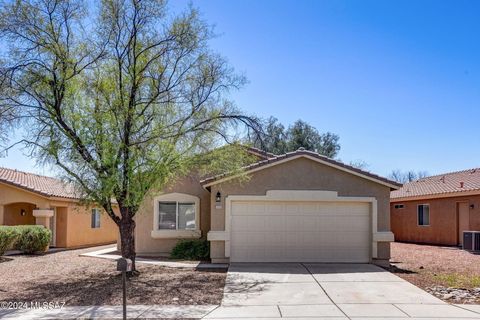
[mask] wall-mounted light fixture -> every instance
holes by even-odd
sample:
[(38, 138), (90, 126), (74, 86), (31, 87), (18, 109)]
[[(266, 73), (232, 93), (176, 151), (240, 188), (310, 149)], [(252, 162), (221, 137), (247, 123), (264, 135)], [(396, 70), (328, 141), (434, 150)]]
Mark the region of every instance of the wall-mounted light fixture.
[(22, 216), (26, 216), (26, 212), (25, 209), (21, 209), (20, 211), (20, 215)]
[(216, 194), (215, 201), (216, 205), (216, 209), (221, 209), (222, 205), (221, 207), (221, 193), (218, 191)]
[(470, 204), (470, 209), (474, 209), (475, 205), (474, 207), (474, 204)]

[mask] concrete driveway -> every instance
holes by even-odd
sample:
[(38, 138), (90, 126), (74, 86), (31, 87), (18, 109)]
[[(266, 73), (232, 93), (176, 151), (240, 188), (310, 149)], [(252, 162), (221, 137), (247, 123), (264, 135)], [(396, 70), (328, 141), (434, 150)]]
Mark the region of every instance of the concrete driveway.
[(280, 318), (337, 319), (439, 319), (462, 319), (469, 318), (480, 319), (480, 306), (463, 306), (449, 305), (406, 281), (376, 266), (367, 264), (329, 264), (271, 263), (260, 264), (246, 263), (244, 264), (232, 264), (228, 272), (222, 305), (207, 315), (206, 319)]

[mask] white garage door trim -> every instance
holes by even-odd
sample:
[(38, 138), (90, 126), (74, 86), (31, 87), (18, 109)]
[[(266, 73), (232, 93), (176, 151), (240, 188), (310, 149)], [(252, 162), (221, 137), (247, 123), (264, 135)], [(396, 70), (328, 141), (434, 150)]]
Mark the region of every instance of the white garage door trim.
[(372, 258), (377, 258), (377, 243), (381, 241), (388, 242), (393, 241), (393, 233), (389, 232), (379, 232), (377, 226), (377, 200), (373, 197), (339, 197), (337, 192), (333, 191), (320, 191), (288, 190), (270, 190), (264, 195), (257, 196), (247, 195), (230, 195), (226, 197), (225, 228), (225, 232), (217, 232), (209, 234), (209, 240), (225, 240), (225, 257), (230, 258), (231, 243), (230, 239), (231, 231), (231, 212), (232, 202), (237, 201), (311, 201), (318, 202), (324, 201), (347, 202), (363, 202), (371, 204), (372, 242)]

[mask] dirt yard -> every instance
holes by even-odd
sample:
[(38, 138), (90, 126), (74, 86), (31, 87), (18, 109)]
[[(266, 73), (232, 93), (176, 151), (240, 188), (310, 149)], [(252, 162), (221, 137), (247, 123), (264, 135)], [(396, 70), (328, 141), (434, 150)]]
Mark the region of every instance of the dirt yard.
[(449, 302), (480, 303), (480, 255), (472, 253), (453, 247), (446, 247), (398, 243), (392, 243), (391, 248), (391, 262), (393, 266), (390, 270), (404, 279), (428, 291), (442, 299)]
[[(88, 305), (121, 305), (121, 276), (116, 270), (116, 261), (87, 257), (78, 257), (82, 253), (98, 250), (106, 247), (96, 247), (87, 249), (73, 250), (53, 253), (37, 256), (29, 256), (21, 255), (9, 257), (0, 261), (0, 301), (12, 301), (65, 302), (65, 306)], [(138, 264), (136, 268), (140, 271), (140, 275), (129, 280), (127, 297), (130, 304), (176, 304), (180, 305), (211, 304), (220, 304), (222, 297), (226, 273), (204, 272), (187, 269), (168, 268), (150, 265)]]

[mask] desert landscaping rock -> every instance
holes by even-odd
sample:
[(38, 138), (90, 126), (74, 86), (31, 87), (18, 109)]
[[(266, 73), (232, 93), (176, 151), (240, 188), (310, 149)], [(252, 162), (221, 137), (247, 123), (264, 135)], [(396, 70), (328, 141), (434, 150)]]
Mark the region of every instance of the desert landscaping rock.
[(446, 287), (438, 285), (438, 286), (427, 287), (426, 291), (441, 299), (451, 303), (471, 303), (475, 304), (480, 302), (480, 288), (467, 289), (463, 288), (454, 288)]
[(395, 242), (391, 244), (391, 267), (387, 269), (393, 273), (430, 293), (446, 302), (458, 304), (480, 304), (480, 256), (456, 247), (447, 247), (401, 243)]

